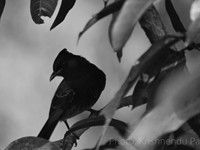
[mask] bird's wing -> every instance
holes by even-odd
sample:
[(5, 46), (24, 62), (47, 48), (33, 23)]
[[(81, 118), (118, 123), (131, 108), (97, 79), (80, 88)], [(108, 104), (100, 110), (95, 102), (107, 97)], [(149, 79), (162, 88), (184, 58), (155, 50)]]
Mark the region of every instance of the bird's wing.
[(55, 93), (52, 101), (50, 110), (49, 115), (53, 115), (55, 113), (59, 110), (60, 111), (64, 111), (72, 102), (75, 94), (74, 90), (70, 87), (64, 79), (63, 79), (59, 86), (58, 87)]

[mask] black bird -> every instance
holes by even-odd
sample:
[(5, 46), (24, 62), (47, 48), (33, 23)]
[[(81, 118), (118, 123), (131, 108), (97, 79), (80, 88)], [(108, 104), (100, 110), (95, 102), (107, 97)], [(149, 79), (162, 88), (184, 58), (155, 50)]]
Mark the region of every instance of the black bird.
[[(64, 78), (58, 87), (52, 100), (51, 106), (49, 114), (49, 117), (44, 126), (40, 132), (38, 136), (47, 139), (49, 139), (58, 122), (60, 121), (64, 121), (81, 113), (86, 110), (88, 110), (95, 104), (105, 87), (106, 78), (104, 73), (101, 70), (81, 56), (75, 55), (69, 52), (64, 48), (58, 55), (54, 62), (53, 67), (53, 72), (50, 78), (50, 82), (55, 76), (60, 76), (64, 77)], [(67, 128), (69, 127), (66, 121)]]

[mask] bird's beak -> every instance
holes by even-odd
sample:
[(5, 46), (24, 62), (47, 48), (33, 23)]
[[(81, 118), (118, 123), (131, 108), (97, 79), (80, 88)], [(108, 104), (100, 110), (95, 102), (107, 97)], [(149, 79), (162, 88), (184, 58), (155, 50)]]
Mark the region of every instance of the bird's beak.
[(57, 71), (52, 73), (50, 77), (50, 81), (52, 81), (56, 76), (60, 75), (60, 74), (62, 71), (62, 69), (61, 69)]

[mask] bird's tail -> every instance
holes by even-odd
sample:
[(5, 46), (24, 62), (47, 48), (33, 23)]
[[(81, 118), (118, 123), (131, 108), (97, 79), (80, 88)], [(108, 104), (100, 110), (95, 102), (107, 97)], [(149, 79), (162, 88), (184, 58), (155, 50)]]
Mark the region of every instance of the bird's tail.
[(56, 119), (52, 120), (50, 117), (46, 122), (42, 129), (38, 135), (38, 137), (39, 137), (49, 140), (49, 139), (51, 136), (55, 128), (59, 121), (58, 119), (54, 120)]

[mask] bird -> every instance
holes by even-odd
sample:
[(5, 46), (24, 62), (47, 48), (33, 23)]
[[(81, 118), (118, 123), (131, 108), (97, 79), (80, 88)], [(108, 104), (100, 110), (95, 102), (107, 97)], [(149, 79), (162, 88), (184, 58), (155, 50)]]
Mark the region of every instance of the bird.
[(83, 111), (90, 110), (92, 106), (96, 103), (105, 87), (106, 82), (106, 78), (105, 73), (101, 70), (95, 65), (91, 63), (85, 58), (81, 56), (70, 53), (67, 49), (63, 48), (57, 56), (53, 64), (53, 72), (50, 77), (50, 82), (57, 76), (64, 77), (57, 89), (54, 95), (52, 100), (48, 118), (45, 124), (42, 129), (37, 136), (48, 140), (51, 136), (55, 128), (59, 121), (64, 121), (69, 130), (69, 126), (67, 122), (67, 119), (71, 118), (83, 112)]

